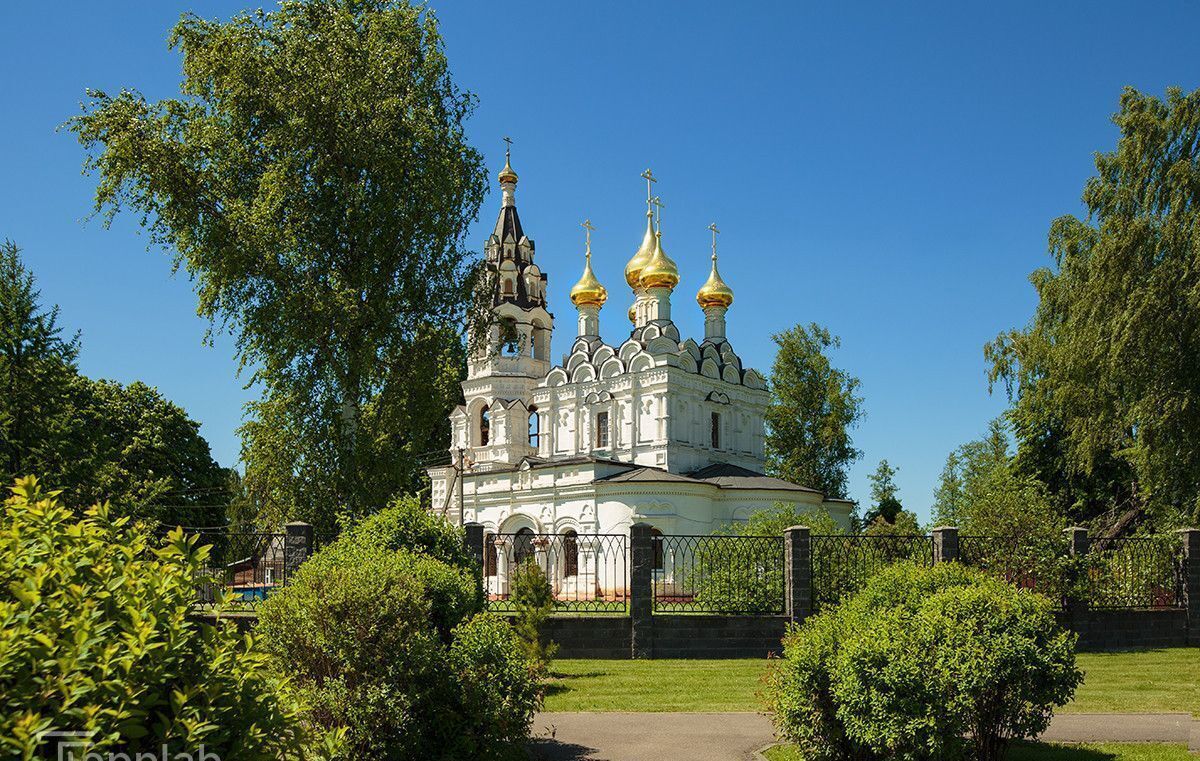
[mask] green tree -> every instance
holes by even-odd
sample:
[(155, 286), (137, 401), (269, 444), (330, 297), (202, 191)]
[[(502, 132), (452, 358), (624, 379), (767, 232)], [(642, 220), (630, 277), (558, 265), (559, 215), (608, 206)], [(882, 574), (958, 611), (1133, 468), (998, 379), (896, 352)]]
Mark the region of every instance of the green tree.
[(840, 346), (840, 340), (825, 328), (814, 323), (807, 326), (799, 325), (772, 337), (778, 347), (770, 381), (772, 396), (766, 415), (768, 430), (766, 441), (767, 466), (773, 475), (823, 492), (830, 497), (845, 497), (848, 467), (862, 455), (852, 444), (850, 431), (862, 417), (862, 398), (858, 396), (859, 380), (832, 365), (827, 352)]
[(66, 341), (57, 322), (58, 307), (43, 309), (33, 275), (22, 264), (17, 246), (7, 242), (0, 250), (0, 383), (6, 391), (0, 398), (0, 476), (8, 481), (37, 472), (46, 483), (64, 491), (64, 501), (77, 508), (109, 500), (117, 513), (175, 525), (222, 525), (230, 492), (230, 472), (215, 462), (196, 422), (156, 390), (139, 382), (127, 385), (80, 376), (74, 364), (80, 345), (78, 334)]
[(986, 347), (991, 382), (1004, 382), (1013, 403), (1012, 417), (1023, 468), (1043, 481), (1078, 520), (1113, 509), (1146, 508), (1166, 526), (1195, 516), (1200, 487), (1200, 310), (1200, 244), (1195, 235), (1200, 216), (1200, 90), (1187, 94), (1173, 87), (1162, 100), (1127, 87), (1114, 120), (1121, 134), (1115, 151), (1096, 155), (1097, 175), (1089, 179), (1082, 194), (1089, 213), (1083, 220), (1069, 214), (1054, 221), (1048, 234), (1053, 266), (1037, 270), (1030, 277), (1040, 300), (1029, 326), (1003, 334)]
[(71, 414), (71, 391), (76, 372), (75, 362), (79, 348), (78, 334), (66, 339), (58, 322), (58, 307), (43, 308), (34, 275), (23, 265), (18, 245), (6, 240), (0, 247), (0, 389), (0, 481), (7, 484), (25, 475), (58, 473), (73, 458), (68, 449), (71, 431), (63, 423)]
[(66, 464), (60, 475), (60, 484), (68, 489), (75, 504), (91, 504), (108, 498), (120, 513), (175, 526), (218, 526), (226, 523), (226, 507), (232, 495), (230, 470), (221, 467), (212, 457), (209, 445), (200, 433), (199, 426), (182, 408), (163, 397), (158, 390), (138, 381), (128, 385), (78, 376), (73, 381), (74, 418), (72, 422), (74, 461)]
[(136, 91), (90, 92), (91, 101), (69, 125), (90, 153), (84, 168), (99, 174), (96, 204), (110, 218), (124, 206), (138, 211), (155, 242), (170, 250), (196, 283), (200, 315), (235, 334), (240, 361), (264, 391), (244, 432), (248, 492), (265, 508), (330, 527), (336, 510), (362, 516), (413, 483), (414, 456), (444, 436), (444, 418), (456, 400), (452, 383), (427, 381), (459, 372), (460, 350), (429, 351), (429, 344), (462, 343), (458, 332), (470, 300), (472, 260), (462, 241), (487, 189), (481, 155), (466, 142), (463, 126), (476, 101), (451, 79), (437, 21), (430, 10), (398, 0), (305, 0), (283, 3), (277, 11), (244, 13), (223, 24), (187, 14), (172, 31), (169, 43), (183, 55), (182, 97), (151, 103)]
[(902, 504), (898, 497), (898, 487), (895, 482), (895, 476), (899, 469), (890, 466), (887, 460), (882, 459), (874, 472), (868, 476), (871, 484), (871, 490), (872, 508), (864, 515), (863, 522), (868, 526), (880, 520), (890, 525), (896, 524), (897, 518), (903, 509)]

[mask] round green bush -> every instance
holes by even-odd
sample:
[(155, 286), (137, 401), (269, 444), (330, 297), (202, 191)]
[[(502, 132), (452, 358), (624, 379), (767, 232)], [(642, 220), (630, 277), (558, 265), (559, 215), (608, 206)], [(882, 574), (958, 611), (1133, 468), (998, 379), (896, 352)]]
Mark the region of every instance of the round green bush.
[(474, 571), (411, 549), (398, 549), (397, 537), (388, 538), (390, 527), (404, 524), (387, 514), (369, 530), (352, 530), (307, 560), (284, 589), (277, 591), (260, 605), (258, 631), (285, 673), (291, 674), (309, 708), (308, 718), (326, 729), (345, 728), (350, 757), (407, 760), (476, 758), (496, 760), (520, 751), (541, 696), (535, 665), (527, 658), (515, 633), (503, 622), (479, 612), (479, 580)]
[(199, 573), (209, 550), (176, 530), (161, 544), (123, 519), (113, 519), (106, 505), (91, 508), (80, 521), (31, 477), (19, 481), (4, 506), (0, 540), (0, 756), (27, 759), (57, 756), (42, 736), (49, 731), (92, 733), (88, 752), (159, 753), (164, 743), (171, 753), (204, 751), (222, 759), (292, 759), (304, 756), (306, 739), (298, 710), (268, 666), (267, 657), (226, 621), (215, 627), (189, 620)]
[(997, 761), (1009, 740), (1038, 735), (1048, 726), (1054, 708), (1068, 702), (1081, 679), (1074, 657), (1074, 636), (1058, 626), (1048, 599), (953, 563), (927, 568), (904, 564), (884, 568), (851, 600), (790, 630), (784, 640), (784, 658), (773, 674), (769, 698), (780, 733), (797, 744), (807, 759), (973, 759)]

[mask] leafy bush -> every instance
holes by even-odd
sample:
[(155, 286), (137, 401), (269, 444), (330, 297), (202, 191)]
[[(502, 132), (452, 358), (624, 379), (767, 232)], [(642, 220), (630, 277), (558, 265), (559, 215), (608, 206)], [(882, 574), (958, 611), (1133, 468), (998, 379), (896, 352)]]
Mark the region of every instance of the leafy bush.
[(557, 645), (544, 639), (544, 624), (553, 612), (555, 601), (552, 586), (532, 556), (520, 564), (512, 571), (510, 579), (510, 599), (516, 612), (514, 628), (524, 644), (529, 657), (543, 669), (547, 668), (557, 649)]
[(358, 546), (374, 546), (391, 550), (405, 549), (420, 553), (457, 567), (469, 569), (478, 565), (465, 547), (463, 530), (426, 509), (416, 497), (406, 495), (394, 499), (388, 506), (351, 527), (346, 532), (351, 544)]
[(55, 755), (54, 750), (38, 744), (47, 731), (92, 731), (93, 752), (158, 752), (164, 743), (172, 752), (199, 750), (228, 759), (290, 759), (304, 756), (305, 738), (298, 711), (267, 667), (266, 656), (226, 621), (214, 627), (187, 619), (196, 594), (196, 577), (209, 550), (176, 530), (157, 548), (146, 533), (112, 516), (106, 504), (93, 507), (78, 522), (53, 493), (45, 493), (34, 478), (18, 480), (0, 523), (0, 660), (0, 755), (27, 759)]
[[(400, 528), (410, 517), (402, 507), (368, 520), (310, 558), (296, 573), (289, 586), (274, 593), (260, 605), (258, 630), (286, 673), (293, 674), (314, 723), (327, 728), (345, 727), (353, 758), (422, 759), (501, 758), (520, 747), (540, 698), (536, 665), (527, 659), (517, 635), (501, 621), (480, 613), (479, 581), (475, 572), (419, 552), (397, 548)], [(435, 529), (432, 541), (422, 543), (446, 557), (453, 557)]]
[(772, 677), (769, 698), (779, 732), (797, 744), (807, 759), (973, 759), (997, 761), (1009, 739), (1038, 735), (1048, 725), (1053, 709), (1067, 702), (1082, 679), (1073, 659), (1074, 636), (1057, 627), (1049, 600), (955, 563), (926, 568), (901, 563), (884, 569), (849, 601), (790, 630), (784, 641), (784, 659)]

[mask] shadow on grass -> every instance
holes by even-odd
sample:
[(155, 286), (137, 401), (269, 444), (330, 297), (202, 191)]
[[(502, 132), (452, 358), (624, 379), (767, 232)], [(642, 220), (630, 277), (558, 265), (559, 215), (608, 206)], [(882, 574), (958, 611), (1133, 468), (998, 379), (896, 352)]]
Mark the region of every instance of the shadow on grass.
[(1005, 757), (1005, 761), (1114, 761), (1118, 756), (1105, 752), (1091, 749), (1060, 745), (1052, 745), (1043, 743), (1022, 741), (1013, 743)]

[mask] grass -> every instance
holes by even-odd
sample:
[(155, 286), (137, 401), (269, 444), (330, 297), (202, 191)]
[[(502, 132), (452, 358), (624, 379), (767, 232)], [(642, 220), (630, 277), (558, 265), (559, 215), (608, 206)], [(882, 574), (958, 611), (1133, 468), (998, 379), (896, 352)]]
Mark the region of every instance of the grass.
[[(1196, 757), (1190, 755), (1185, 744), (1116, 744), (1064, 745), (1037, 743), (1019, 743), (1006, 754), (1006, 761), (1187, 761)], [(802, 757), (792, 747), (781, 745), (769, 749), (765, 754), (770, 761), (802, 761)]]
[[(545, 711), (625, 711), (648, 712), (675, 711), (758, 711), (761, 707), (758, 696), (769, 664), (761, 659), (745, 660), (664, 660), (648, 661), (556, 660), (551, 668), (555, 675), (548, 686)], [(1075, 701), (1060, 710), (1064, 712), (1189, 712), (1200, 714), (1200, 647), (1104, 654), (1080, 654), (1078, 660), (1086, 680), (1077, 692)]]

